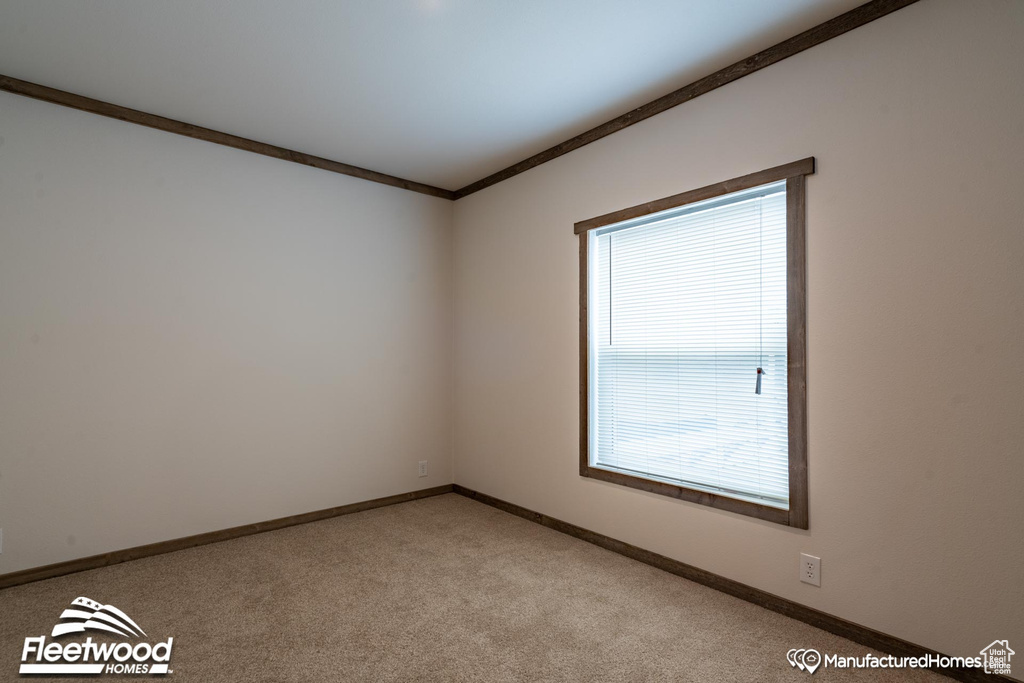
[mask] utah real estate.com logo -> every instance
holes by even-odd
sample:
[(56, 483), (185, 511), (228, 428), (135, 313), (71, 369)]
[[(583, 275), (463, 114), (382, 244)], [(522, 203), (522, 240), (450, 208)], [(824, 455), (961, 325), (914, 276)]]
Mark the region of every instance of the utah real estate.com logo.
[(86, 597), (77, 597), (69, 608), (64, 610), (51, 632), (51, 638), (59, 638), (66, 635), (93, 632), (126, 637), (128, 641), (96, 642), (89, 635), (84, 642), (77, 641), (65, 642), (54, 640), (47, 642), (46, 636), (26, 637), (21, 660), (19, 674), (68, 675), (131, 674), (168, 674), (173, 638), (154, 644), (147, 642), (132, 642), (147, 636), (145, 632), (125, 613), (112, 605), (105, 605)]

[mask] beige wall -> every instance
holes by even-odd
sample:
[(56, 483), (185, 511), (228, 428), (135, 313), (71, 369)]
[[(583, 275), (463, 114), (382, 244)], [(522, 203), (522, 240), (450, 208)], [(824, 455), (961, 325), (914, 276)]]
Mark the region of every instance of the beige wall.
[[(451, 203), (0, 93), (0, 524), (4, 534), (0, 573), (126, 547), (452, 482), (453, 377), (456, 482), (932, 648), (968, 656), (995, 638), (1024, 642), (1024, 495), (1024, 115), (1024, 4), (1015, 0), (925, 1), (471, 197)], [(808, 268), (810, 531), (803, 532), (578, 477), (577, 248), (572, 222), (810, 155), (819, 160), (808, 186)], [(823, 557), (821, 589), (798, 583), (797, 556), (802, 550)], [(430, 477), (415, 477), (419, 459), (430, 460)]]
[[(451, 482), (452, 311), (450, 202), (0, 93), (0, 526), (4, 530), (0, 573)], [(416, 463), (428, 459), (430, 476), (418, 479)]]
[[(926, 0), (461, 201), (455, 207), (456, 379), (456, 482), (951, 655), (973, 655), (997, 637), (1024, 644), (1024, 493), (1024, 3), (1014, 0)], [(813, 155), (819, 172), (808, 179), (808, 374), (810, 531), (801, 531), (578, 477), (578, 272), (574, 221)], [(799, 552), (822, 556), (822, 587), (816, 588), (797, 581)]]

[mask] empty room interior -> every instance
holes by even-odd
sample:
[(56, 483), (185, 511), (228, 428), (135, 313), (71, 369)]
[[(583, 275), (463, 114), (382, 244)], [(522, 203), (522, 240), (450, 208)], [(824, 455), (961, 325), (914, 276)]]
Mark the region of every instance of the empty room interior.
[(499, 0), (0, 0), (0, 681), (147, 678), (187, 681), (1024, 681), (1024, 579), (1024, 0), (552, 0), (540, 3)]

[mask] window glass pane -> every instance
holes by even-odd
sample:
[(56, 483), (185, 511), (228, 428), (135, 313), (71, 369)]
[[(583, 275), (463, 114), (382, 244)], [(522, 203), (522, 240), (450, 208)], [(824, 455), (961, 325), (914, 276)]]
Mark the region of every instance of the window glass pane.
[[(598, 230), (590, 234), (591, 465), (784, 507), (788, 505), (788, 441), (786, 279), (786, 197), (784, 181)], [(758, 367), (764, 370), (759, 394), (755, 393)]]

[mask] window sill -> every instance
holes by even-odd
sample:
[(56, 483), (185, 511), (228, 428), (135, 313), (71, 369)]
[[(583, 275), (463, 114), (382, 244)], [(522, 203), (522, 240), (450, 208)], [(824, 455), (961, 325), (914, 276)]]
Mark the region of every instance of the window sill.
[(620, 472), (593, 466), (581, 462), (580, 475), (586, 477), (690, 502), (787, 526), (806, 529), (807, 525), (794, 524), (790, 510), (713, 493), (662, 481), (635, 476)]

